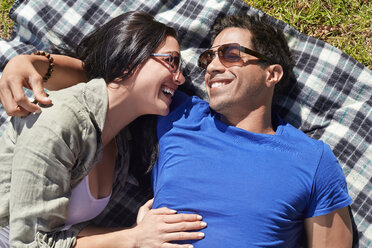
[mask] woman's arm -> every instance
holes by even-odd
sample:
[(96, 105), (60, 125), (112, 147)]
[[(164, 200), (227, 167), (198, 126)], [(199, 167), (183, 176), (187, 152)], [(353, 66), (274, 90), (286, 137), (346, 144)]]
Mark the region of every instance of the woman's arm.
[[(14, 128), (17, 135), (11, 168), (10, 201), (10, 214), (9, 221), (11, 246), (18, 247), (28, 246), (35, 247), (42, 242), (49, 242), (68, 243), (73, 242), (73, 236), (66, 231), (60, 232), (54, 232), (64, 226), (67, 215), (68, 204), (71, 191), (71, 170), (75, 165), (81, 144), (85, 144), (81, 134), (80, 125), (85, 126), (82, 120), (72, 113), (68, 113), (65, 108), (54, 109), (57, 105), (52, 108), (45, 109), (41, 115), (30, 115), (25, 118), (14, 119)], [(51, 236), (49, 232), (53, 232)]]
[(45, 95), (44, 88), (51, 90), (56, 90), (68, 87), (80, 82), (87, 82), (81, 61), (71, 57), (60, 55), (52, 55), (54, 62), (54, 67), (50, 77), (46, 83), (43, 83), (42, 79), (49, 67), (49, 61), (45, 56), (35, 55), (18, 55), (10, 60), (4, 69), (2, 76), (0, 79), (0, 101), (4, 107), (8, 115), (13, 116), (26, 116), (31, 112), (40, 111), (39, 107), (28, 100), (22, 87), (32, 89), (36, 100), (43, 104), (49, 104), (52, 102)]
[(188, 232), (192, 230), (198, 230), (206, 227), (206, 223), (201, 221), (201, 216), (194, 214), (176, 214), (176, 211), (167, 208), (151, 209), (152, 205), (152, 200), (150, 200), (140, 208), (137, 219), (137, 224), (135, 227), (127, 229), (116, 229), (100, 228), (89, 226), (82, 230), (79, 235), (75, 248), (83, 248), (87, 247), (91, 248), (100, 247), (117, 247), (124, 248), (139, 247), (143, 248), (164, 247), (190, 247), (186, 244), (182, 245), (169, 243), (170, 241), (181, 240), (191, 240), (202, 239), (205, 235), (201, 232)]

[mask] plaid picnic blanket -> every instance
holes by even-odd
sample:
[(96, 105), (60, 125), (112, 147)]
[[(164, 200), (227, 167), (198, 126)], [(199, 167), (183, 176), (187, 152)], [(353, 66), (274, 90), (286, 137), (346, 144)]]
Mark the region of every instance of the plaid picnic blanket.
[[(370, 247), (372, 243), (372, 169), (371, 165), (372, 155), (372, 117), (371, 113), (372, 97), (372, 72), (351, 57), (326, 43), (301, 33), (285, 23), (270, 17), (270, 21), (284, 30), (296, 60), (294, 85), (276, 103), (280, 115), (287, 121), (313, 138), (320, 139), (329, 144), (342, 165), (348, 184), (349, 193), (354, 202), (351, 206), (359, 234), (359, 247)], [(16, 22), (14, 34), (10, 41), (0, 40), (0, 67), (3, 68), (7, 61), (17, 54), (30, 53), (36, 50), (68, 49), (75, 46), (88, 32), (124, 12), (132, 10), (145, 11), (154, 15), (156, 19), (173, 27), (179, 32), (183, 59), (186, 63), (185, 73), (188, 77), (184, 90), (189, 90), (203, 98), (206, 97), (203, 81), (203, 73), (196, 67), (198, 55), (211, 44), (210, 29), (217, 17), (243, 11), (249, 14), (265, 15), (265, 13), (251, 7), (238, 0), (176, 0), (172, 1), (160, 0), (52, 0), (20, 0), (15, 3), (9, 16)], [(7, 123), (6, 113), (0, 109), (0, 135)]]

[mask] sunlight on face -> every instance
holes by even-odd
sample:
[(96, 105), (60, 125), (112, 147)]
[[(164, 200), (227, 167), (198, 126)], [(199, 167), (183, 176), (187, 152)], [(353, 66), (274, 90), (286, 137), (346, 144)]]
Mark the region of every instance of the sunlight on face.
[[(185, 79), (182, 73), (173, 72), (172, 68), (169, 67), (168, 61), (169, 57), (158, 57), (151, 57), (141, 65), (138, 69), (129, 79), (134, 83), (131, 92), (141, 106), (141, 112), (144, 114), (154, 114), (165, 115), (169, 113), (169, 106), (172, 100), (172, 96), (180, 84), (184, 83)], [(173, 36), (168, 36), (153, 53), (160, 54), (168, 54), (172, 52), (180, 52), (180, 48), (177, 40)]]
[[(210, 100), (210, 107), (219, 113), (228, 116), (234, 114), (243, 116), (247, 114), (248, 111), (264, 104), (266, 99), (266, 95), (269, 93), (265, 86), (265, 75), (262, 68), (256, 63), (250, 63), (228, 67), (224, 66), (216, 56), (207, 67), (205, 78), (206, 87)], [(226, 28), (215, 39), (212, 46), (216, 46), (231, 43), (237, 43), (252, 50), (251, 38), (252, 36), (251, 32), (246, 29), (238, 28)], [(251, 55), (244, 55), (247, 60), (257, 60), (257, 58)]]

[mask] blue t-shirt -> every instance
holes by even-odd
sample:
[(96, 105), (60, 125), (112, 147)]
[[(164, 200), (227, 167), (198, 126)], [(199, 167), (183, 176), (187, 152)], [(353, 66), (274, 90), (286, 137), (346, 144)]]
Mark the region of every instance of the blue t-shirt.
[(193, 242), (195, 247), (211, 248), (242, 247), (298, 247), (304, 233), (304, 219), (329, 213), (335, 210), (349, 205), (352, 201), (347, 192), (346, 181), (341, 168), (329, 146), (320, 141), (311, 139), (299, 130), (279, 119), (275, 135), (253, 133), (233, 126), (229, 126), (219, 120), (218, 115), (210, 110), (208, 103), (196, 97), (187, 97), (181, 93), (177, 93), (169, 116), (158, 118), (159, 158), (153, 170), (154, 208), (166, 207), (186, 213), (196, 213), (202, 215), (208, 226), (203, 230), (206, 238)]

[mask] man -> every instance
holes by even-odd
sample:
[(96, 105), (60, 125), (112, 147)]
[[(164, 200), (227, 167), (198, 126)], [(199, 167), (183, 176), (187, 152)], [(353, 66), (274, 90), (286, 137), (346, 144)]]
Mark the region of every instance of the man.
[(159, 147), (159, 159), (153, 170), (154, 208), (165, 206), (182, 212), (201, 214), (208, 227), (204, 230), (205, 238), (194, 243), (195, 247), (298, 247), (306, 232), (308, 247), (350, 247), (352, 240), (351, 222), (347, 207), (352, 202), (347, 193), (345, 178), (341, 168), (328, 145), (311, 139), (284, 121), (271, 110), (274, 89), (287, 84), (292, 68), (289, 49), (282, 32), (274, 28), (257, 18), (245, 16), (229, 16), (218, 21), (213, 30), (215, 38), (211, 48), (200, 55), (199, 66), (205, 69), (205, 84), (209, 98), (209, 104), (197, 98), (178, 96), (173, 104), (173, 110), (168, 116), (160, 118), (158, 125)]
[[(285, 88), (291, 69), (290, 53), (286, 42), (281, 32), (253, 18), (238, 16), (232, 16), (219, 21), (214, 29), (215, 37), (211, 49), (201, 55), (199, 62), (200, 66), (206, 69), (205, 81), (210, 100), (209, 104), (197, 98), (189, 98), (180, 93), (174, 98), (173, 111), (169, 116), (159, 120), (158, 134), (159, 138), (160, 156), (153, 172), (153, 183), (155, 198), (153, 208), (164, 206), (188, 213), (200, 213), (208, 226), (203, 231), (206, 235), (204, 239), (195, 243), (194, 247), (297, 247), (305, 233), (309, 247), (350, 247), (352, 241), (350, 218), (346, 207), (352, 202), (347, 193), (345, 180), (341, 168), (329, 147), (320, 142), (312, 140), (282, 120), (271, 110), (272, 98), (279, 85)], [(33, 111), (38, 107), (21, 101), (25, 108)], [(51, 79), (58, 74), (58, 61), (56, 69)], [(13, 114), (22, 109), (13, 109)]]

